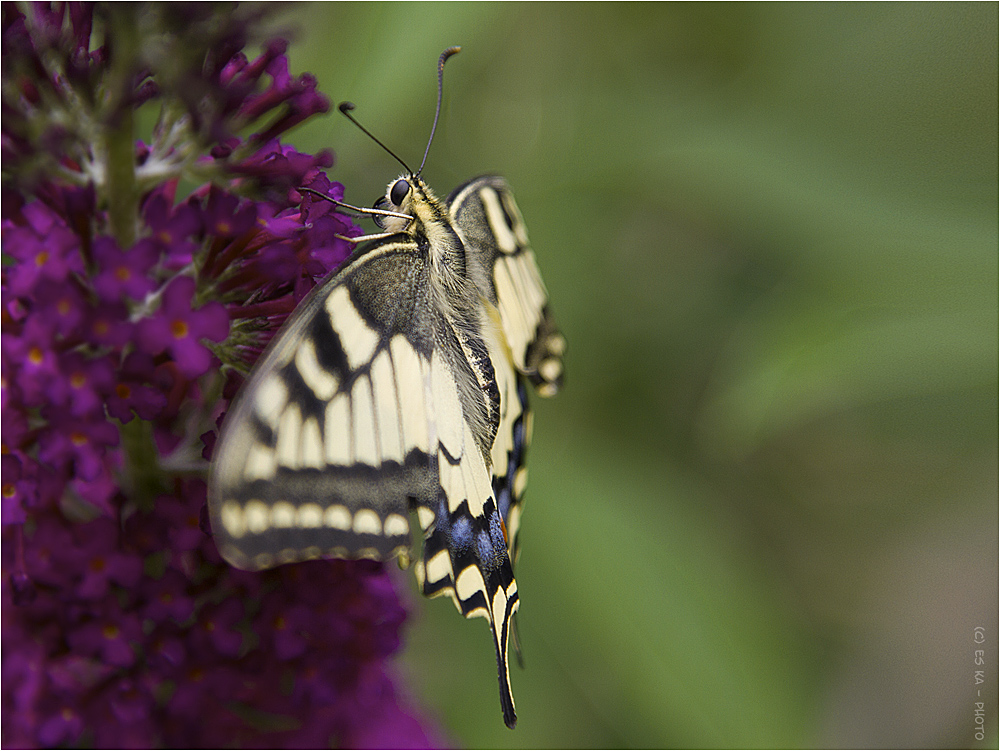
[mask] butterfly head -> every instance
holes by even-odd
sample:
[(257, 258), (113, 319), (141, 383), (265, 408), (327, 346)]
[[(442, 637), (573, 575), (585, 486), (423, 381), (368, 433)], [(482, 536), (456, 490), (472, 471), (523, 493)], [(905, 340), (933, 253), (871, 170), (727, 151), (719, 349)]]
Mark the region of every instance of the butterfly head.
[(386, 194), (375, 201), (373, 208), (377, 210), (393, 212), (408, 215), (411, 219), (406, 219), (401, 216), (381, 215), (373, 215), (373, 219), (380, 228), (388, 232), (405, 232), (413, 223), (413, 199), (414, 191), (413, 182), (416, 178), (410, 175), (402, 175), (387, 185)]
[(385, 195), (376, 200), (374, 208), (381, 211), (394, 212), (390, 214), (374, 214), (373, 219), (378, 226), (387, 232), (407, 232), (415, 235), (418, 226), (425, 227), (440, 219), (446, 210), (425, 182), (418, 175), (404, 174), (388, 184)]

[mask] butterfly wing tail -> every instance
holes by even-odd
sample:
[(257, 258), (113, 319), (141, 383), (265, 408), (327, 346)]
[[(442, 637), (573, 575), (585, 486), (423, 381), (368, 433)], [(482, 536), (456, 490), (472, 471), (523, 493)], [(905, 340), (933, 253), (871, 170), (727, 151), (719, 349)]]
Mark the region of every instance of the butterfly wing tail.
[(510, 729), (516, 725), (516, 717), (509, 675), (508, 649), (513, 617), (519, 606), (517, 588), (502, 532), (500, 516), (491, 499), (487, 501), (484, 517), (469, 517), (464, 505), (450, 515), (439, 508), (439, 517), (425, 539), (422, 559), (415, 568), (424, 596), (433, 597), (446, 595), (451, 597), (457, 608), (466, 618), (483, 617), (489, 621), (496, 654), (501, 705), (505, 723)]
[(509, 675), (508, 645), (512, 624), (512, 618), (518, 607), (519, 601), (515, 585), (512, 581), (513, 592), (509, 597), (498, 589), (496, 600), (502, 600), (496, 603), (491, 610), (490, 624), (493, 636), (496, 653), (500, 698), (505, 725), (512, 730), (516, 725), (516, 716)]

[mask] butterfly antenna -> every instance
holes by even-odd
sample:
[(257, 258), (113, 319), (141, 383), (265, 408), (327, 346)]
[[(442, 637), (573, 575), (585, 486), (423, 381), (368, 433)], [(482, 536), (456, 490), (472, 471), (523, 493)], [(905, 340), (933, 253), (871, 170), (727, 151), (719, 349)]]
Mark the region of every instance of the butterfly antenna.
[(438, 122), (442, 103), (443, 81), (443, 74), (445, 63), (452, 55), (456, 54), (461, 50), (461, 46), (452, 46), (447, 49), (441, 54), (438, 64), (438, 91), (436, 111), (430, 135), (420, 167), (415, 176), (419, 176), (423, 170), (436, 129)]
[(363, 126), (349, 113), (356, 108), (352, 102), (344, 101), (338, 107), (339, 111), (344, 115), (364, 133), (374, 141), (401, 164), (406, 170), (412, 176), (413, 172), (409, 166), (389, 148)]

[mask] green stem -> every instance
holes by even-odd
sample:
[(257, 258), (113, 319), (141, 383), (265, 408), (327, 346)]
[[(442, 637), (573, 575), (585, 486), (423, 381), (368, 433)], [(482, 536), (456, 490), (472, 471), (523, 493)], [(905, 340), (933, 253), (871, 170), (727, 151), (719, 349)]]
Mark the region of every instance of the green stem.
[(124, 107), (116, 114), (114, 123), (109, 124), (106, 143), (107, 165), (107, 190), (109, 214), (111, 229), (121, 248), (126, 249), (132, 246), (135, 241), (139, 198), (135, 170), (135, 153), (132, 111), (130, 107)]
[(153, 437), (152, 423), (141, 419), (133, 419), (129, 423), (121, 425), (119, 430), (125, 461), (123, 487), (128, 498), (141, 510), (148, 511), (152, 509), (157, 496), (167, 492), (167, 481), (159, 465), (159, 455)]
[(134, 72), (136, 67), (138, 36), (136, 26), (135, 10), (129, 2), (109, 5), (109, 18), (111, 38), (115, 40), (115, 47), (111, 50), (112, 64), (108, 75), (105, 119), (106, 131), (106, 188), (111, 229), (121, 248), (129, 248), (136, 240), (139, 198), (136, 176), (134, 122), (131, 99)]

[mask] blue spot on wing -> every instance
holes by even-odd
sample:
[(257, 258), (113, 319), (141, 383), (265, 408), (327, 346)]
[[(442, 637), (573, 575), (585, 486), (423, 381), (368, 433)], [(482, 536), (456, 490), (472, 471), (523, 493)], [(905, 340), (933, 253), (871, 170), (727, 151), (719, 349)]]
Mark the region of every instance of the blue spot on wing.
[(451, 539), (451, 548), (458, 550), (467, 550), (472, 547), (473, 537), (473, 527), (471, 519), (467, 516), (460, 516), (451, 523), (449, 531), (449, 535)]
[(493, 551), (490, 536), (486, 530), (481, 530), (476, 537), (476, 548), (478, 557), (482, 561), (490, 561), (493, 557)]

